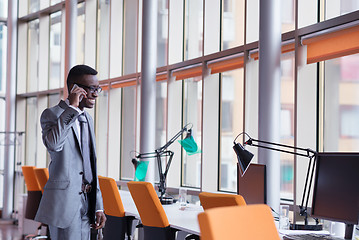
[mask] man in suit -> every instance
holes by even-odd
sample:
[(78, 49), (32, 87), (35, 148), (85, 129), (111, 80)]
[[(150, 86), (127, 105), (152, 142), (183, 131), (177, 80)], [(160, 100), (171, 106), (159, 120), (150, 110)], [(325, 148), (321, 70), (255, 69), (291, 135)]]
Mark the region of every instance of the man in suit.
[(83, 108), (93, 108), (95, 104), (95, 100), (101, 90), (97, 77), (97, 71), (86, 65), (77, 65), (70, 70), (67, 80), (67, 86), (69, 90), (68, 98), (65, 101), (61, 100), (59, 104), (44, 111), (41, 116), (42, 138), (51, 158), (49, 166), (49, 179), (46, 184), (38, 211), (35, 220), (49, 225), (51, 240), (90, 240), (90, 227), (97, 229), (104, 227), (106, 219), (103, 209), (102, 195), (98, 183), (96, 161), (96, 150), (93, 121), (90, 115)]

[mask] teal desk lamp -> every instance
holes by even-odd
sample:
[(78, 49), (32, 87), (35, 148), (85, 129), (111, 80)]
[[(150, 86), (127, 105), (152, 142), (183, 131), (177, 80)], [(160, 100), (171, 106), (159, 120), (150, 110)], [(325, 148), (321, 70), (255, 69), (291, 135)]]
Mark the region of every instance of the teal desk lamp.
[[(156, 158), (158, 167), (159, 175), (159, 183), (158, 188), (160, 195), (159, 197), (162, 204), (169, 204), (173, 203), (173, 197), (166, 195), (166, 179), (169, 168), (171, 164), (174, 153), (173, 151), (167, 149), (171, 144), (185, 132), (187, 133), (185, 139), (178, 141), (185, 150), (189, 156), (201, 152), (192, 135), (192, 129), (193, 125), (190, 123), (188, 123), (173, 137), (163, 146), (157, 149), (153, 152), (143, 153), (138, 154), (131, 160), (135, 168), (135, 180), (140, 181), (144, 181), (147, 171), (148, 161), (143, 161), (143, 159), (152, 158)], [(169, 157), (168, 161), (165, 168), (165, 170), (163, 173), (161, 157)]]

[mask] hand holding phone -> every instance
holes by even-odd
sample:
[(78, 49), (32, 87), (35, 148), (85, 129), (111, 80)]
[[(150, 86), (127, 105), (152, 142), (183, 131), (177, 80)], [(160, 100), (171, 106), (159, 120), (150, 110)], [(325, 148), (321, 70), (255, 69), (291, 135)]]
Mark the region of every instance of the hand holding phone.
[[(76, 85), (78, 84), (74, 84), (70, 92), (72, 93), (75, 88), (80, 86)], [(83, 95), (80, 95), (79, 100), (79, 102), (81, 102), (83, 98)]]
[(84, 97), (87, 98), (87, 93), (84, 89), (80, 87), (76, 84), (75, 83), (71, 89), (68, 99), (69, 99), (70, 105), (74, 106), (75, 107), (79, 107), (80, 103), (83, 99)]

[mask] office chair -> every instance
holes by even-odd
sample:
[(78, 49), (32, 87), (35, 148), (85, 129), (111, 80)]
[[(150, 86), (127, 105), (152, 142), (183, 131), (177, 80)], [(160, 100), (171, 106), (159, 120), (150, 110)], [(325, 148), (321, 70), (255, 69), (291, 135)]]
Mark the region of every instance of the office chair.
[(270, 208), (264, 204), (253, 204), (255, 205), (238, 206), (222, 207), (210, 209), (203, 212), (198, 215), (199, 227), (200, 225), (201, 240), (219, 240), (226, 239), (249, 240), (280, 240), (279, 234), (278, 234)]
[(37, 178), (38, 182), (40, 185), (42, 193), (43, 193), (44, 189), (45, 186), (49, 178), (49, 173), (47, 168), (35, 168), (34, 170), (36, 178)]
[(176, 230), (170, 227), (168, 219), (155, 190), (152, 184), (148, 182), (138, 182), (132, 181), (127, 183), (130, 192), (140, 216), (143, 225), (144, 233), (144, 240), (174, 240), (175, 236)]
[(103, 198), (104, 210), (107, 220), (104, 229), (103, 238), (104, 240), (121, 239), (125, 239), (125, 234), (127, 234), (127, 238), (131, 240), (132, 228), (132, 222), (135, 217), (129, 216), (125, 216), (125, 213), (123, 205), (116, 182), (113, 178), (98, 176), (100, 188), (102, 193)]
[(241, 195), (228, 194), (220, 193), (200, 192), (199, 197), (200, 201), (203, 208), (205, 210), (217, 207), (234, 206), (243, 206), (247, 205), (244, 199)]
[[(25, 218), (29, 219), (34, 220), (41, 200), (43, 189), (40, 184), (37, 178), (35, 170), (36, 168), (33, 166), (22, 166), (22, 170), (28, 195), (27, 200), (25, 212)], [(32, 234), (25, 236), (25, 239), (45, 239), (49, 237), (48, 227), (46, 236), (41, 236), (40, 234), (41, 230), (41, 226), (46, 226), (40, 223), (39, 227), (36, 229), (38, 230), (37, 234)], [(46, 172), (46, 170), (38, 170), (40, 175), (44, 174), (40, 172)]]
[(37, 212), (38, 208), (42, 195), (41, 187), (36, 177), (35, 172), (35, 167), (33, 166), (22, 166), (22, 170), (28, 195), (27, 198), (27, 203), (25, 213), (25, 218), (29, 219), (34, 220), (35, 216)]

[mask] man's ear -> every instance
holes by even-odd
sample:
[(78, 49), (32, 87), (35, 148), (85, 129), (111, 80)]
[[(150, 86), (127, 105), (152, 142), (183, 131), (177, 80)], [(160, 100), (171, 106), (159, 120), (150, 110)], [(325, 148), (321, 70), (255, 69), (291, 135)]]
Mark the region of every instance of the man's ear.
[(73, 88), (74, 84), (75, 83), (71, 83), (68, 88), (68, 94), (70, 94)]

